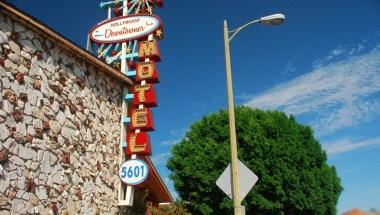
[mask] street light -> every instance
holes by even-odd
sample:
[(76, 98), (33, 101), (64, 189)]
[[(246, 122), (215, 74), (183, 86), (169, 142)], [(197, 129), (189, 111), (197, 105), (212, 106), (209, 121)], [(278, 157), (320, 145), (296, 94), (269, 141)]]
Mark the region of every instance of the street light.
[(229, 44), (232, 39), (242, 30), (246, 27), (252, 24), (257, 23), (261, 23), (267, 25), (278, 25), (283, 23), (286, 17), (282, 14), (275, 14), (267, 16), (249, 22), (231, 31), (228, 31), (227, 21), (224, 19), (224, 40), (225, 50), (226, 66), (227, 86), (228, 96), (229, 118), (230, 133), (231, 155), (231, 170), (232, 192), (234, 204), (234, 215), (241, 215), (241, 208), (240, 189), (239, 185), (238, 164), (236, 133), (235, 121), (235, 117), (233, 97), (232, 80), (231, 68), (230, 55)]

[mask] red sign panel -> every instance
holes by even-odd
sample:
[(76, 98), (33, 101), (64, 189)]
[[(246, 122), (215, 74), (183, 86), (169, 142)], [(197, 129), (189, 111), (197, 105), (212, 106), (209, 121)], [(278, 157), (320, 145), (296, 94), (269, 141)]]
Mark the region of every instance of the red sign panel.
[(148, 83), (152, 83), (151, 84), (160, 82), (159, 81), (158, 74), (156, 65), (154, 62), (150, 61), (151, 62), (142, 62), (137, 64), (136, 69), (136, 82), (139, 83), (143, 80), (144, 80)]
[(156, 107), (157, 105), (155, 92), (154, 87), (154, 85), (150, 84), (146, 84), (142, 85), (138, 85), (134, 87), (134, 99), (133, 103), (135, 107), (137, 107), (141, 104), (144, 104), (144, 107)]
[(126, 155), (137, 154), (146, 156), (150, 156), (151, 154), (151, 149), (150, 140), (148, 134), (144, 132), (139, 132), (141, 133), (129, 133), (127, 136), (127, 147), (125, 150)]
[(132, 110), (131, 114), (131, 118), (130, 129), (133, 130), (139, 129), (142, 131), (154, 131), (152, 114), (149, 108), (142, 108), (140, 109), (136, 109)]
[(160, 54), (156, 40), (149, 40), (147, 41), (140, 41), (138, 44), (138, 53), (139, 59), (140, 61), (144, 61), (147, 58), (151, 59), (155, 61), (160, 61)]

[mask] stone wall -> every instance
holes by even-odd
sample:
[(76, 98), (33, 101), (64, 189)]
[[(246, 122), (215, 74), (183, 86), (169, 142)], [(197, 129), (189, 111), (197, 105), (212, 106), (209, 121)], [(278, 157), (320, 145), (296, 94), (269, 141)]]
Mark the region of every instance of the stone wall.
[(88, 64), (85, 59), (80, 59), (42, 35), (17, 22), (11, 15), (0, 13), (0, 153), (0, 215), (17, 214), (116, 214), (118, 210), (117, 205), (118, 188), (120, 181), (117, 175), (117, 158), (120, 129), (122, 83), (107, 76)]

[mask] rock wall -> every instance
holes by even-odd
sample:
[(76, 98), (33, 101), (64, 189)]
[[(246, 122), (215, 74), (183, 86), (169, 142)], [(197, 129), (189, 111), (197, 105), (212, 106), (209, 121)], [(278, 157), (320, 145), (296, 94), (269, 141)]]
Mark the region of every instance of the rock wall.
[(119, 185), (117, 156), (120, 130), (122, 83), (109, 77), (88, 64), (85, 59), (80, 59), (42, 35), (17, 22), (11, 15), (0, 13), (0, 153), (0, 215), (17, 214), (116, 214), (118, 210), (117, 205), (117, 189)]

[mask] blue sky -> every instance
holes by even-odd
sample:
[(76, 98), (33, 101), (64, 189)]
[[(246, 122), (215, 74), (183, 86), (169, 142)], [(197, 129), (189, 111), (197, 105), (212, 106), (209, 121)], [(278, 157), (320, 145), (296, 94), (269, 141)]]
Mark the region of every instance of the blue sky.
[[(152, 158), (162, 176), (173, 191), (165, 164), (169, 155), (169, 149), (181, 139), (189, 126), (203, 116), (227, 107), (223, 38), (223, 20), (227, 18), (231, 30), (252, 19), (278, 12), (284, 13), (287, 17), (286, 24), (279, 26), (254, 25), (240, 32), (231, 43), (232, 67), (235, 98), (236, 104), (258, 108), (279, 110), (295, 115), (299, 122), (310, 125), (314, 129), (316, 137), (328, 153), (329, 163), (336, 166), (344, 188), (337, 208), (341, 212), (357, 207), (367, 210), (373, 207), (380, 208), (380, 96), (380, 1), (374, 0), (356, 1), (352, 0), (340, 1), (336, 0), (306, 1), (261, 0), (209, 1), (194, 0), (192, 1), (166, 0), (164, 8), (157, 11), (164, 22), (165, 39), (160, 42), (162, 62), (158, 64), (161, 82), (156, 89), (160, 107), (153, 109), (156, 131), (151, 133), (154, 154)], [(80, 46), (85, 47), (87, 32), (97, 23), (105, 19), (107, 13), (98, 7), (99, 1), (58, 2), (42, 0), (12, 0), (9, 1), (54, 29)]]

